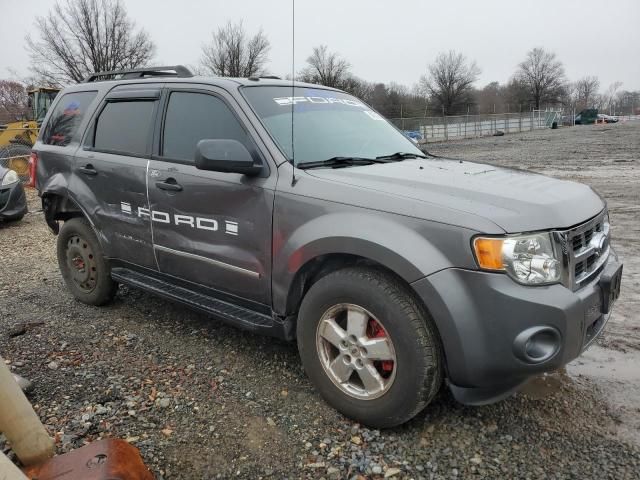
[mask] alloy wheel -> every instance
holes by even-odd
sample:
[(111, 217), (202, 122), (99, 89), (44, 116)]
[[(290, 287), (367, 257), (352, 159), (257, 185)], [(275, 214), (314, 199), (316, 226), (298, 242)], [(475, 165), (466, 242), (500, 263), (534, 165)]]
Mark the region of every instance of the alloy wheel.
[(363, 307), (353, 304), (338, 304), (327, 310), (320, 319), (316, 334), (316, 344), (319, 357), (324, 370), (335, 385), (343, 392), (355, 398), (363, 400), (372, 400), (385, 394), (393, 384), (397, 367), (397, 361), (393, 343), (382, 322)]

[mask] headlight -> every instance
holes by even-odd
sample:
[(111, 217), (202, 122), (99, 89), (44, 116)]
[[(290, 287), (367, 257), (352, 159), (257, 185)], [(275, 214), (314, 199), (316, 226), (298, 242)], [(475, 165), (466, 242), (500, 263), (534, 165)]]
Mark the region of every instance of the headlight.
[(2, 186), (10, 185), (19, 181), (19, 177), (17, 173), (13, 170), (8, 170), (3, 179), (1, 185)]
[(504, 271), (515, 280), (520, 283), (529, 285), (555, 283), (559, 281), (561, 276), (561, 263), (556, 257), (550, 235), (545, 233), (516, 236), (497, 237), (478, 237), (474, 239), (473, 246), (477, 262), (481, 269), (493, 271)]

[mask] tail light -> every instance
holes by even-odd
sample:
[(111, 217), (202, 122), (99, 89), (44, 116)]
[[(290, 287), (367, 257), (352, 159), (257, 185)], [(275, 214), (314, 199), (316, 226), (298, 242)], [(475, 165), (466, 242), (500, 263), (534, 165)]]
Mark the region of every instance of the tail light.
[(36, 188), (36, 176), (38, 157), (37, 152), (32, 151), (28, 162), (29, 166), (29, 181), (27, 186)]

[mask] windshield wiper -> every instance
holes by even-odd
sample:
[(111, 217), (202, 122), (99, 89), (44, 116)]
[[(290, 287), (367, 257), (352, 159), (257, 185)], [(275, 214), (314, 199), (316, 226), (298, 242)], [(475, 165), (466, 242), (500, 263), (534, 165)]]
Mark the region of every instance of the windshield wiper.
[(390, 155), (379, 156), (375, 158), (378, 160), (391, 160), (400, 161), (406, 159), (425, 158), (429, 158), (426, 156), (421, 154), (402, 152), (397, 152)]
[(350, 157), (337, 156), (324, 160), (300, 163), (296, 166), (301, 169), (306, 169), (324, 167), (340, 167), (347, 166), (368, 165), (376, 163), (388, 163), (390, 159), (378, 158)]

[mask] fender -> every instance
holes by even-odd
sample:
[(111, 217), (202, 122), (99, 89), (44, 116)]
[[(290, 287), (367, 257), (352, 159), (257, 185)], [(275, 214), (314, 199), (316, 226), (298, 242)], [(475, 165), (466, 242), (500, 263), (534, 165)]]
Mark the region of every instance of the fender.
[(43, 183), (37, 182), (40, 186), (39, 193), (41, 197), (43, 210), (46, 222), (53, 233), (57, 235), (59, 232), (59, 226), (57, 216), (60, 211), (67, 211), (67, 204), (69, 200), (69, 193), (67, 180), (64, 174), (60, 173), (56, 173), (46, 178)]
[(94, 231), (101, 245), (105, 245), (105, 239), (100, 229), (96, 228), (94, 220), (82, 206), (68, 187), (67, 177), (62, 173), (55, 173), (46, 179), (40, 188), (39, 193), (42, 199), (42, 204), (46, 222), (54, 234), (58, 235), (60, 227), (58, 220), (69, 218), (78, 213), (82, 214), (90, 224)]
[[(306, 264), (318, 256), (330, 254), (350, 254), (369, 259), (389, 269), (409, 283), (413, 282), (437, 271), (453, 266), (446, 254), (431, 241), (419, 233), (422, 229), (415, 224), (424, 221), (396, 215), (360, 210), (329, 213), (313, 218), (297, 228), (283, 241), (285, 234), (276, 221), (274, 227), (273, 281), (272, 286), (274, 312), (285, 313), (289, 291), (297, 273)], [(428, 230), (440, 243), (447, 242), (446, 236), (452, 234), (451, 230), (436, 225)]]

